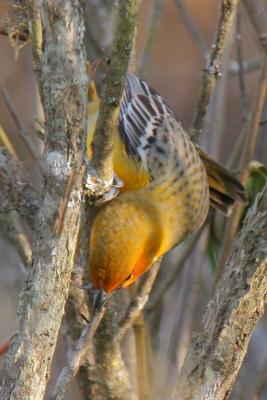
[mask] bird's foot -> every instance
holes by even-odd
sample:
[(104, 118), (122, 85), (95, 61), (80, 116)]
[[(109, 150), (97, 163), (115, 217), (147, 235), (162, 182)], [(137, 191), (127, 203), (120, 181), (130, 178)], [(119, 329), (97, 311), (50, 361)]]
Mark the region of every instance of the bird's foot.
[(98, 177), (96, 171), (93, 171), (90, 165), (87, 169), (87, 173), (85, 177), (85, 187), (90, 198), (93, 204), (97, 206), (101, 205), (117, 197), (120, 192), (120, 188), (123, 186), (123, 182), (117, 175), (113, 173), (112, 183), (103, 180)]

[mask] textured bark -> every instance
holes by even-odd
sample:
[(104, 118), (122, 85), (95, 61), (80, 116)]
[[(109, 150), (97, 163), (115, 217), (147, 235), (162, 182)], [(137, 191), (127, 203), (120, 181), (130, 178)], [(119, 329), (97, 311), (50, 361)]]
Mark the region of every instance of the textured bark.
[[(110, 189), (113, 179), (113, 165), (112, 161), (113, 141), (113, 133), (116, 127), (120, 103), (123, 94), (125, 78), (128, 68), (134, 36), (135, 28), (141, 0), (124, 0), (119, 2), (114, 38), (109, 62), (107, 64), (107, 72), (103, 98), (100, 105), (99, 115), (93, 141), (92, 152), (92, 157), (89, 164), (87, 181), (86, 185), (91, 196), (96, 197), (103, 195)], [(108, 323), (104, 320), (98, 330), (96, 337), (97, 344), (95, 344), (97, 366), (99, 366), (99, 375), (93, 365), (94, 359), (89, 359), (89, 368), (96, 376), (101, 377), (101, 391), (104, 390), (104, 397), (113, 399), (134, 398), (128, 374), (121, 356), (119, 345), (110, 347), (111, 335), (116, 319), (115, 309), (110, 310), (110, 303), (108, 308)], [(92, 339), (96, 328), (103, 315), (101, 310), (101, 318), (93, 316), (89, 325), (85, 328), (78, 341), (73, 352), (69, 356), (68, 362), (59, 375), (52, 397), (54, 399), (61, 399), (69, 382), (77, 373), (86, 353), (92, 346)], [(96, 390), (99, 391), (100, 386), (97, 381)], [(102, 344), (98, 348), (98, 339)], [(91, 379), (89, 391), (92, 391)], [(96, 211), (92, 209), (90, 215)]]
[(1, 399), (42, 400), (49, 375), (50, 366), (55, 347), (67, 296), (78, 232), (82, 193), (83, 152), (85, 148), (87, 86), (86, 71), (85, 67), (86, 63), (83, 47), (83, 35), (82, 4), (77, 0), (57, 0), (45, 1), (39, 0), (44, 34), (44, 48), (42, 64), (42, 79), (45, 98), (46, 134), (46, 146), (43, 164), (43, 170), (45, 183), (37, 223), (33, 253), (33, 264), (25, 285), (21, 298), (18, 313), (18, 329), (5, 361), (4, 375), (0, 395)]
[(230, 392), (244, 358), (252, 331), (258, 320), (263, 314), (267, 296), (267, 184), (246, 217), (242, 231), (235, 243), (233, 251), (229, 259), (224, 273), (217, 286), (214, 297), (210, 302), (198, 333), (193, 337), (188, 355), (177, 380), (176, 398), (180, 400), (222, 400), (227, 398)]
[(107, 192), (111, 186), (113, 178), (113, 164), (112, 160), (113, 144), (113, 133), (116, 128), (120, 105), (123, 93), (125, 80), (125, 76), (127, 72), (134, 39), (134, 33), (141, 2), (141, 0), (124, 0), (119, 3), (116, 27), (114, 37), (111, 54), (107, 64), (107, 72), (103, 99), (100, 104), (99, 115), (93, 140), (93, 147), (91, 163), (91, 168), (88, 185), (89, 191), (96, 196), (100, 196)]

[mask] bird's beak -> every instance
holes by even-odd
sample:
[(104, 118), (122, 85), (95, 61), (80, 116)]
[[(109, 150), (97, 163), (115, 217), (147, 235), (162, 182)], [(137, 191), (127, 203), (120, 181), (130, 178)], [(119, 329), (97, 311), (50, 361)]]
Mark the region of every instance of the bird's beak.
[(106, 291), (105, 293), (104, 289), (100, 288), (101, 289), (93, 289), (93, 296), (92, 313), (101, 309), (101, 308), (106, 302), (109, 296), (107, 296)]

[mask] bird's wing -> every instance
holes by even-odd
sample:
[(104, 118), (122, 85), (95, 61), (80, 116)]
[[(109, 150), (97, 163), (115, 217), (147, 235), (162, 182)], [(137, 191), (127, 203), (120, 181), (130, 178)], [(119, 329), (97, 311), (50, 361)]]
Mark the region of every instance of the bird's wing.
[(134, 75), (128, 73), (126, 81), (124, 97), (121, 106), (119, 122), (119, 131), (121, 139), (125, 147), (127, 153), (130, 158), (134, 158), (136, 162), (142, 164), (142, 168), (148, 171), (148, 163), (151, 152), (151, 150), (155, 151), (157, 148), (160, 153), (161, 138), (159, 134), (166, 120), (171, 118), (176, 121), (174, 114), (170, 108), (163, 100), (154, 89), (150, 88), (146, 83), (138, 78)]

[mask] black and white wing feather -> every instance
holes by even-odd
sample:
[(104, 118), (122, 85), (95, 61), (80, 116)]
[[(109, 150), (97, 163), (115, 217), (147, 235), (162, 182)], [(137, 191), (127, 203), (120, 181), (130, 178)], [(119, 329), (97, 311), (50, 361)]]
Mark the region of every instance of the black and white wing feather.
[(147, 163), (151, 147), (155, 148), (159, 128), (163, 126), (165, 120), (171, 117), (176, 120), (174, 114), (170, 108), (163, 100), (154, 89), (150, 88), (146, 83), (132, 74), (127, 74), (124, 97), (121, 106), (119, 122), (119, 129), (120, 135), (129, 156), (141, 161), (146, 169), (148, 168)]

